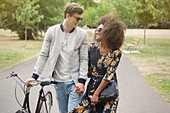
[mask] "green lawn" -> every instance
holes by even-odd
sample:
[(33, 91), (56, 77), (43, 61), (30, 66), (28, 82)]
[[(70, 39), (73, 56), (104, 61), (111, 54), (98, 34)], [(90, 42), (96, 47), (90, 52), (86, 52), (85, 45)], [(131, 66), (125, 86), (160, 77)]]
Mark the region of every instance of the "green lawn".
[[(146, 38), (146, 45), (144, 45), (143, 40), (144, 39), (140, 38), (140, 42), (138, 46), (138, 52), (139, 50), (140, 54), (125, 54), (139, 69), (141, 73), (144, 77), (148, 85), (152, 86), (164, 99), (166, 102), (170, 103), (170, 39), (166, 38)], [(126, 49), (126, 43), (130, 43), (133, 39), (135, 37), (126, 37), (125, 40), (125, 42), (122, 48), (122, 49)]]
[(37, 55), (38, 54), (40, 50), (42, 45), (42, 41), (27, 41), (27, 45), (25, 48), (25, 41), (19, 40), (15, 37), (10, 37), (0, 36), (0, 71), (1, 71), (17, 64), (25, 60), (27, 60)]

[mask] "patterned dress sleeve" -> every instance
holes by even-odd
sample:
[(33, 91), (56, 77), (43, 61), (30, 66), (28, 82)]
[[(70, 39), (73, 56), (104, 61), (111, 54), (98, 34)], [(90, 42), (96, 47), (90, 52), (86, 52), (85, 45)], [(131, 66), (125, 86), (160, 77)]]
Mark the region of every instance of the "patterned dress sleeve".
[(88, 77), (91, 77), (91, 70), (92, 66), (91, 68), (90, 56), (90, 51), (92, 46), (93, 48), (94, 44), (95, 43), (89, 43), (88, 46)]
[(112, 53), (107, 54), (111, 56), (110, 57), (108, 56), (109, 57), (105, 60), (104, 65), (105, 68), (106, 66), (107, 71), (103, 78), (103, 80), (109, 80), (110, 81), (112, 79), (116, 72), (116, 70), (120, 61), (121, 56), (122, 54), (120, 50), (114, 50), (116, 51), (112, 51), (114, 52)]

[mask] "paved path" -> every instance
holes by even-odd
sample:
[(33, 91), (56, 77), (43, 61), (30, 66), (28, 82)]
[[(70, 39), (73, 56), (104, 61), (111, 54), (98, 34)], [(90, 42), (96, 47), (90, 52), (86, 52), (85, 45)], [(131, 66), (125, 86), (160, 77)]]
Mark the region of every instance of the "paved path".
[[(146, 85), (144, 79), (141, 75), (136, 66), (134, 66), (130, 60), (127, 57), (123, 56), (120, 63), (118, 70), (118, 75), (120, 94), (120, 99), (117, 113), (170, 113), (170, 105), (164, 102), (160, 95), (154, 91), (154, 89)], [(34, 65), (36, 61), (36, 58), (34, 58), (29, 60), (4, 71), (0, 72), (0, 77), (1, 81), (0, 84), (1, 88), (0, 99), (0, 113), (12, 113), (16, 111), (19, 107), (16, 101), (15, 102), (14, 92), (15, 82), (11, 79), (6, 79), (6, 78), (12, 70), (16, 72), (25, 79), (30, 77)], [(32, 107), (34, 107), (36, 101), (39, 87), (35, 87), (31, 89), (31, 103)], [(54, 104), (55, 105), (52, 109), (52, 113), (59, 113), (56, 106), (55, 94), (53, 92)], [(23, 95), (19, 89), (18, 92), (19, 100), (22, 101), (23, 97), (22, 98)], [(46, 75), (47, 68), (45, 66), (42, 76)], [(52, 87), (48, 87), (48, 88), (54, 92), (54, 90)]]
[(131, 61), (126, 57), (123, 57), (118, 68), (118, 75), (120, 94), (120, 98), (118, 110), (118, 113), (170, 113), (170, 105), (164, 102), (160, 95), (156, 92), (155, 92), (153, 88), (147, 85), (143, 77), (140, 73), (137, 67), (133, 65)]
[[(170, 30), (168, 29), (146, 29), (146, 38), (170, 38)], [(127, 29), (125, 35), (128, 36), (133, 36), (134, 38), (134, 36), (138, 38), (143, 38), (144, 36), (144, 29)]]

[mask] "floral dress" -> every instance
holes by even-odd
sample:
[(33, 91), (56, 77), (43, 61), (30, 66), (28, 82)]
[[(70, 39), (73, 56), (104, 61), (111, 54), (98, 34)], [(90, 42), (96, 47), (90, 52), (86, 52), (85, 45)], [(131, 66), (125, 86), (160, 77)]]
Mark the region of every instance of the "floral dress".
[(119, 97), (118, 95), (116, 99), (106, 100), (108, 101), (99, 100), (97, 104), (93, 107), (92, 107), (90, 98), (92, 97), (95, 91), (100, 84), (102, 79), (105, 80), (115, 80), (117, 84), (116, 70), (117, 68), (122, 54), (120, 50), (118, 49), (113, 50), (111, 51), (107, 54), (101, 57), (100, 55), (99, 44), (97, 43), (92, 43), (88, 45), (89, 59), (89, 66), (88, 75), (90, 78), (90, 80), (88, 84), (86, 92), (83, 97), (80, 104), (72, 111), (69, 113), (116, 113), (116, 111), (119, 99)]

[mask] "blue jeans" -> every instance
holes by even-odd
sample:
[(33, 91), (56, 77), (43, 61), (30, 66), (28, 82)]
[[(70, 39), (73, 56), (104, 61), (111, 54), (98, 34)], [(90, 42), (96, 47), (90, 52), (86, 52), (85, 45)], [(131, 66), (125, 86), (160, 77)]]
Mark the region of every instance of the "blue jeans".
[(83, 94), (80, 95), (75, 92), (74, 91), (75, 87), (75, 83), (72, 81), (68, 81), (70, 82), (59, 82), (58, 84), (54, 85), (54, 86), (56, 93), (56, 97), (58, 105), (59, 111), (61, 113), (67, 113), (75, 108), (80, 102), (82, 98)]

